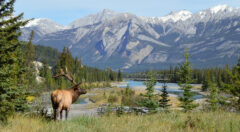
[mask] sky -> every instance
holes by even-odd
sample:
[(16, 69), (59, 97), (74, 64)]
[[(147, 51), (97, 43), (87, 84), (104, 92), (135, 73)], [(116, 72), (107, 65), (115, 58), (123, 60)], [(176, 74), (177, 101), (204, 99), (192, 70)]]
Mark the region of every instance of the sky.
[(73, 21), (77, 19), (91, 14), (95, 14), (100, 11), (104, 9), (108, 9), (113, 10), (119, 13), (122, 12), (127, 12), (135, 14), (138, 16), (142, 16), (159, 17), (164, 16), (173, 11), (177, 11), (185, 9), (194, 13), (199, 11), (205, 9), (218, 5), (222, 4), (226, 4), (232, 7), (240, 7), (240, 0), (16, 0), (15, 7), (15, 13), (18, 14), (23, 12), (26, 19), (33, 18), (48, 18), (60, 24), (64, 25), (68, 25)]

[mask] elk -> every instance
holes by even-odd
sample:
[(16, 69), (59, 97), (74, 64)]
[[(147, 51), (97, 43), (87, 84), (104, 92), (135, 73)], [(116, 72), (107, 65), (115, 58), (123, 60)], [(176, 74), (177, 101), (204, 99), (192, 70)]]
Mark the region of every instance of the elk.
[(67, 78), (69, 80), (74, 84), (74, 86), (66, 90), (56, 90), (52, 92), (51, 97), (52, 105), (54, 112), (54, 120), (57, 120), (57, 118), (60, 112), (60, 118), (62, 121), (62, 113), (64, 109), (65, 111), (65, 115), (66, 121), (67, 119), (71, 104), (75, 102), (79, 97), (80, 95), (88, 93), (86, 91), (86, 90), (80, 88), (81, 82), (80, 83), (76, 83), (73, 77), (71, 77), (66, 68), (66, 74), (61, 68), (60, 70), (60, 74), (59, 74), (53, 77), (55, 78), (59, 78), (57, 77), (63, 76)]

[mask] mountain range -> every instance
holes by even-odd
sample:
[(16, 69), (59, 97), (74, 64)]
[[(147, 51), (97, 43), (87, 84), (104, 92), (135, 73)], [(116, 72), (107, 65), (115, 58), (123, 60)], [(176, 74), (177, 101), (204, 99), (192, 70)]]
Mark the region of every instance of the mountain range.
[(83, 63), (95, 67), (104, 68), (109, 66), (115, 69), (121, 68), (125, 71), (140, 71), (150, 69), (165, 69), (172, 65), (176, 65), (184, 61), (184, 49), (188, 47), (190, 55), (190, 60), (194, 68), (201, 68), (221, 66), (228, 64), (232, 65), (237, 62), (238, 55), (240, 48), (240, 8), (235, 8), (224, 5), (220, 5), (194, 13), (186, 10), (172, 12), (163, 17), (149, 17), (139, 16), (129, 13), (117, 13), (111, 10), (105, 9), (96, 14), (91, 15), (75, 20), (67, 26), (60, 25), (53, 21), (45, 18), (40, 18), (30, 21), (26, 26), (21, 28), (22, 32), (21, 40), (27, 41), (32, 30), (35, 31), (34, 43), (42, 45), (54, 47), (61, 51), (64, 47), (68, 47), (73, 55), (82, 58)]

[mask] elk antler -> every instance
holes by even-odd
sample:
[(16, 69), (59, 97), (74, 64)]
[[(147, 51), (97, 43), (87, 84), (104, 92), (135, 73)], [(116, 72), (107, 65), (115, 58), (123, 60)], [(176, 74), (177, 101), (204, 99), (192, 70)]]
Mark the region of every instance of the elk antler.
[(66, 73), (64, 73), (64, 72), (61, 68), (60, 70), (60, 74), (59, 74), (55, 76), (54, 77), (54, 78), (58, 78), (59, 76), (63, 76), (67, 78), (69, 80), (74, 84), (76, 85), (77, 84), (74, 79), (73, 76), (72, 78), (68, 72), (67, 67), (66, 68)]

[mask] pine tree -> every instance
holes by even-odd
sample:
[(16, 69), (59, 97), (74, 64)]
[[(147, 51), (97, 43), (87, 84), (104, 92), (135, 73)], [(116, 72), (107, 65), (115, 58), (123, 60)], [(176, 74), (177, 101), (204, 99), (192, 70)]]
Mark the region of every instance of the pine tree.
[(168, 102), (171, 100), (167, 98), (170, 96), (168, 95), (166, 82), (164, 82), (162, 88), (161, 92), (162, 92), (160, 96), (161, 96), (161, 99), (159, 101), (159, 107), (163, 108), (164, 110), (168, 110), (168, 107), (172, 105), (168, 104)]
[(33, 62), (35, 59), (35, 53), (34, 44), (33, 46), (32, 41), (34, 37), (34, 31), (32, 31), (30, 35), (29, 41), (24, 50), (24, 56), (25, 62), (28, 67), (32, 67), (33, 63)]
[(129, 84), (128, 83), (125, 89), (125, 96), (127, 96), (131, 95), (131, 92)]
[(40, 70), (40, 76), (44, 77), (45, 78), (47, 73), (48, 67), (48, 65), (45, 57), (42, 62), (42, 64), (43, 64), (41, 69)]
[(209, 108), (214, 111), (217, 110), (219, 100), (218, 102), (218, 89), (216, 83), (210, 83), (210, 88), (209, 86), (210, 90), (210, 95), (207, 101), (209, 104)]
[(83, 68), (83, 76), (85, 81), (88, 82), (88, 78), (89, 78), (87, 66), (84, 65)]
[(51, 69), (48, 68), (46, 74), (45, 78), (47, 87), (48, 87), (48, 90), (50, 90), (54, 89), (54, 81), (52, 76), (52, 72)]
[(122, 81), (122, 74), (120, 68), (118, 71), (118, 78), (117, 76), (118, 80), (118, 81)]
[(146, 87), (146, 91), (147, 91), (145, 95), (144, 96), (148, 98), (141, 100), (138, 104), (154, 110), (154, 109), (158, 107), (158, 105), (157, 100), (156, 102), (153, 98), (154, 96), (153, 92), (154, 94), (154, 86), (156, 85), (156, 81), (154, 77), (153, 78), (153, 74), (152, 69), (149, 73), (148, 78), (151, 80), (144, 82), (144, 83)]
[(202, 91), (207, 91), (207, 90), (209, 87), (211, 82), (210, 77), (210, 72), (208, 71), (206, 76), (203, 82), (202, 89)]
[(6, 124), (8, 116), (12, 114), (15, 111), (24, 111), (26, 108), (26, 88), (24, 80), (24, 76), (23, 61), (23, 57), (22, 50), (23, 44), (18, 41), (18, 37), (19, 37), (21, 33), (20, 31), (20, 27), (25, 25), (28, 21), (22, 21), (23, 13), (17, 16), (13, 15), (14, 10), (14, 6), (15, 0), (9, 0), (3, 1), (0, 1), (0, 114), (0, 121)]
[(44, 83), (48, 89), (48, 90), (53, 89), (54, 89), (55, 86), (53, 85), (55, 84), (54, 81), (52, 74), (51, 68), (50, 70), (48, 63), (47, 65), (47, 62), (45, 58), (43, 61), (43, 65), (40, 71), (40, 75), (44, 78), (45, 78), (45, 83)]
[(26, 72), (25, 79), (27, 81), (28, 89), (31, 89), (35, 87), (36, 83), (36, 70), (34, 65), (35, 57), (35, 53), (34, 44), (33, 46), (32, 41), (34, 37), (34, 32), (32, 31), (30, 35), (29, 41), (25, 47), (24, 52), (24, 64), (26, 68)]
[(146, 95), (150, 101), (151, 100), (152, 100), (154, 89), (155, 84), (156, 86), (156, 81), (154, 77), (153, 78), (153, 74), (152, 69), (149, 73), (149, 78), (150, 80), (143, 83), (146, 85), (146, 91), (147, 91)]
[(192, 99), (190, 98), (194, 96), (194, 93), (190, 90), (192, 89), (192, 85), (189, 84), (192, 82), (191, 75), (191, 70), (192, 72), (190, 62), (188, 59), (189, 57), (188, 49), (185, 49), (185, 55), (184, 53), (185, 60), (183, 64), (181, 65), (180, 66), (179, 74), (180, 80), (178, 83), (178, 84), (181, 88), (182, 89), (184, 90), (183, 95), (183, 96), (179, 98), (180, 102), (181, 102), (181, 106), (186, 112), (193, 109), (194, 108), (198, 106), (197, 104), (194, 104)]

